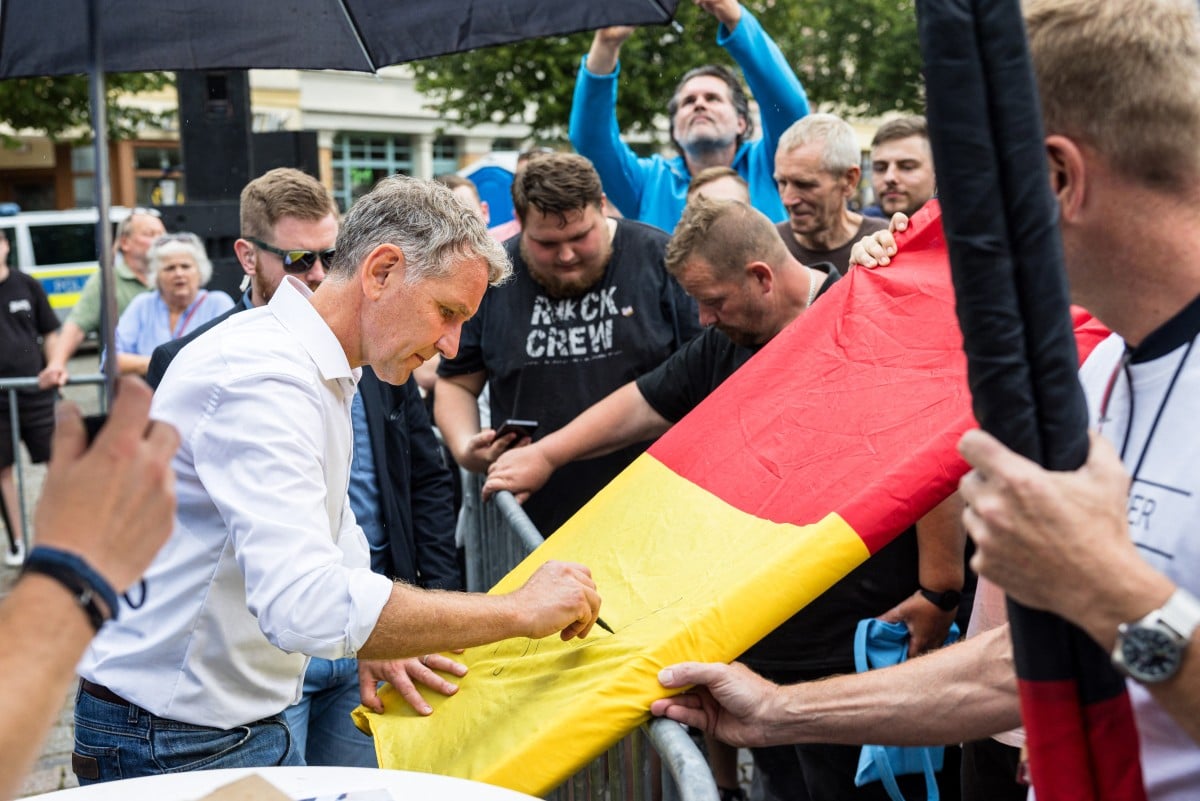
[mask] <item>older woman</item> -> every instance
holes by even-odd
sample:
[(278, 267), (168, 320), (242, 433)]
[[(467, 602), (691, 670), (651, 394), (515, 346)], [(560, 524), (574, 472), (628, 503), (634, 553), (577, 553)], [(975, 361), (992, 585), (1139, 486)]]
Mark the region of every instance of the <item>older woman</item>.
[(211, 277), (212, 267), (199, 237), (192, 233), (182, 232), (161, 236), (156, 240), (147, 254), (148, 276), (157, 289), (134, 298), (120, 317), (116, 331), (117, 365), (121, 373), (145, 375), (153, 349), (166, 341), (182, 336), (232, 308), (233, 302), (225, 292), (201, 290)]

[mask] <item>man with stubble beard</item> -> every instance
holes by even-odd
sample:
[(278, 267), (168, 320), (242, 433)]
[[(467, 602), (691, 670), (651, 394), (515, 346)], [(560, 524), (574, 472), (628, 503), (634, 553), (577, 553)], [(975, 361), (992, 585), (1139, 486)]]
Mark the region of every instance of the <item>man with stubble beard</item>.
[[(435, 419), (457, 463), (480, 474), (508, 448), (528, 444), (529, 438), (512, 433), (497, 437), (496, 429), (508, 418), (538, 421), (535, 440), (562, 427), (594, 402), (656, 366), (699, 331), (696, 306), (664, 268), (666, 233), (638, 222), (605, 218), (600, 179), (588, 159), (572, 154), (550, 154), (534, 160), (519, 174), (513, 187), (515, 211), (522, 224), (522, 235), (505, 244), (514, 266), (513, 280), (488, 292), (474, 318), (465, 325), (457, 357), (441, 361), (435, 396)], [(563, 469), (525, 504), (526, 512), (544, 535), (552, 533), (647, 446), (642, 442), (597, 459), (582, 460)], [(476, 400), (486, 382), (490, 388), (491, 428), (481, 428)]]

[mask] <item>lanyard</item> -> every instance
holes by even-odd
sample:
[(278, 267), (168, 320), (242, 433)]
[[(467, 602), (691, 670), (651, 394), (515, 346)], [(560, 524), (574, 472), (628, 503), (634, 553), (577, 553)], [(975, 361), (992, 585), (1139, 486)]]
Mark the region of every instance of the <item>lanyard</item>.
[[(1127, 423), (1120, 454), (1124, 462), (1134, 421), (1134, 404), (1135, 398), (1133, 384), (1129, 369), (1132, 354), (1127, 351), (1115, 367), (1107, 383), (1099, 409), (1098, 429), (1102, 434), (1104, 424), (1110, 421), (1108, 414), (1108, 407), (1119, 376), (1124, 372), (1129, 388), (1129, 410)], [(1132, 480), (1136, 482), (1164, 410), (1187, 361), (1195, 341), (1194, 337), (1188, 344), (1172, 376), (1169, 384), (1153, 420), (1137, 462), (1132, 472)]]
[(172, 333), (172, 339), (176, 339), (183, 335), (187, 328), (188, 324), (198, 310), (207, 293), (206, 291), (201, 291), (189, 310), (177, 326), (177, 330)]

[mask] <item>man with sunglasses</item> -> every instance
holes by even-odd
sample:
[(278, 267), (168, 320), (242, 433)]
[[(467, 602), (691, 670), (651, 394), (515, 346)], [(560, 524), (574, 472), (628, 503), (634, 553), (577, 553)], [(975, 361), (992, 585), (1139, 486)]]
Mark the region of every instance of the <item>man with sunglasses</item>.
[[(371, 548), (349, 505), (354, 437), (351, 418), (361, 367), (372, 366), (383, 381), (402, 386), (419, 363), (439, 353), (455, 354), (462, 323), (476, 310), (486, 287), (508, 275), (507, 259), (479, 220), (443, 186), (396, 176), (385, 180), (351, 209), (337, 237), (338, 255), (312, 264), (327, 275), (314, 293), (300, 277), (284, 275), (271, 287), (267, 276), (284, 270), (284, 258), (248, 241), (237, 245), (256, 291), (272, 296), (266, 305), (229, 318), (180, 351), (154, 398), (155, 417), (178, 426), (183, 444), (175, 458), (179, 503), (172, 539), (146, 574), (146, 593), (139, 606), (122, 605), (119, 623), (105, 627), (80, 664), (73, 765), (81, 783), (190, 769), (304, 764), (282, 712), (300, 697), (310, 656), (357, 659), (365, 703), (380, 712), (375, 681), (387, 680), (401, 688), (417, 667), (453, 691), (433, 670), (451, 671), (451, 661), (436, 652), (520, 636), (584, 636), (595, 621), (600, 601), (588, 571), (583, 566), (549, 562), (513, 594), (494, 596), (427, 590), (371, 572)], [(244, 232), (276, 248), (328, 251), (334, 243), (319, 236), (321, 226), (337, 226), (332, 210), (304, 231), (288, 193), (279, 193), (269, 240), (243, 212)]]
[[(136, 295), (154, 290), (147, 273), (147, 255), (153, 242), (166, 231), (160, 213), (155, 209), (134, 208), (118, 228), (114, 259), (114, 269), (118, 318)], [(87, 334), (100, 331), (101, 317), (100, 276), (97, 272), (89, 278), (82, 289), (80, 298), (63, 325), (54, 346), (47, 355), (47, 364), (39, 375), (39, 385), (44, 388), (64, 386), (69, 379), (67, 364)]]

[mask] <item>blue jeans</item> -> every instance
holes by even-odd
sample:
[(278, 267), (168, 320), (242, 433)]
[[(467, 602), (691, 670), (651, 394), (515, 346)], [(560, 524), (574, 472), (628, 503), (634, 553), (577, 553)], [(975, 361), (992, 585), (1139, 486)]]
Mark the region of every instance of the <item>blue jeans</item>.
[(75, 742), (73, 764), (81, 785), (159, 774), (225, 768), (304, 765), (281, 715), (225, 730), (188, 724), (156, 716), (137, 706), (102, 700), (80, 690), (75, 701)]
[(303, 695), (299, 702), (285, 710), (284, 715), (299, 752), (307, 765), (363, 767), (378, 767), (373, 737), (362, 734), (355, 726), (349, 713), (361, 703), (356, 659), (352, 658), (333, 660), (311, 658), (304, 680)]

